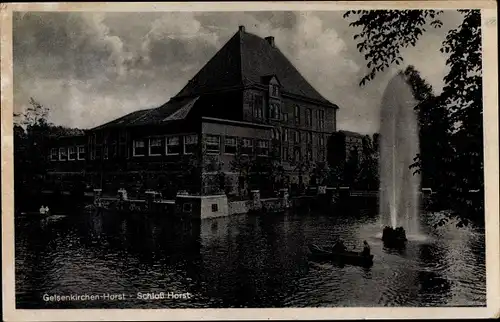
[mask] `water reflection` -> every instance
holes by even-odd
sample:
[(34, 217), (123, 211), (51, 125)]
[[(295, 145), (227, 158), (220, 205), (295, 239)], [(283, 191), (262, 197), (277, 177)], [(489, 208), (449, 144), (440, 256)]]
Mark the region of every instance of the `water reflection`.
[[(71, 215), (53, 221), (29, 220), (16, 220), (16, 288), (18, 308), (96, 307), (125, 307), (148, 308), (181, 307), (285, 307), (360, 306), (392, 306), (485, 305), (484, 232), (468, 228), (461, 231), (452, 226), (426, 232), (432, 237), (422, 241), (409, 241), (404, 249), (390, 249), (385, 247), (379, 237), (380, 229), (375, 211), (360, 210), (354, 215), (303, 214), (297, 213), (283, 214), (243, 215), (209, 220), (176, 222), (158, 216), (124, 215), (105, 213), (90, 213)], [(367, 239), (375, 256), (373, 267), (367, 268), (324, 262), (310, 262), (307, 256), (307, 244), (312, 242), (320, 244), (332, 243), (341, 237), (348, 247), (360, 250), (362, 241)], [(131, 296), (125, 301), (76, 302), (70, 303), (43, 303), (42, 294), (98, 294), (104, 292), (118, 293), (125, 292)], [(133, 296), (138, 292), (161, 292), (194, 293), (194, 299), (182, 301), (167, 299), (156, 301), (139, 300)]]

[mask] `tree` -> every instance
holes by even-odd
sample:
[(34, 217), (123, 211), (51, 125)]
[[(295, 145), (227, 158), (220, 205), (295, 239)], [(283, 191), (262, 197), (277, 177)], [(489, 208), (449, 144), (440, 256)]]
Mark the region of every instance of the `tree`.
[(357, 185), (361, 188), (369, 190), (377, 190), (379, 181), (378, 170), (378, 165), (377, 150), (375, 150), (370, 136), (366, 135), (368, 136), (363, 137), (362, 146), (362, 158), (360, 163), (360, 167), (357, 179)]
[(413, 66), (409, 66), (405, 71), (408, 81), (412, 88), (414, 96), (418, 103), (415, 108), (418, 114), (420, 147), (420, 153), (416, 156), (415, 161), (411, 166), (416, 172), (421, 174), (422, 186), (429, 188), (436, 192), (441, 200), (449, 199), (449, 190), (448, 165), (451, 161), (452, 149), (451, 133), (452, 125), (449, 109), (439, 101), (440, 98), (435, 96), (433, 92), (432, 86), (427, 83)]
[[(483, 191), (484, 181), (483, 175), (482, 100), (481, 16), (479, 10), (458, 10), (463, 16), (463, 21), (460, 26), (448, 32), (441, 51), (450, 55), (446, 62), (450, 69), (444, 80), (446, 82), (438, 101), (451, 109), (451, 120), (454, 126), (450, 139), (451, 154), (446, 157), (451, 161), (447, 164), (450, 175), (446, 182), (455, 202), (454, 209), (465, 208), (472, 211), (457, 211), (453, 213), (460, 219), (459, 225), (466, 223), (471, 217), (484, 218), (484, 199), (472, 201), (468, 191), (478, 189)], [(399, 65), (403, 60), (400, 50), (410, 46), (414, 46), (425, 31), (427, 26), (438, 28), (443, 24), (438, 18), (442, 11), (428, 10), (377, 10), (371, 11), (359, 10), (345, 12), (344, 18), (357, 15), (357, 19), (349, 24), (356, 28), (361, 27), (362, 31), (354, 35), (354, 39), (360, 39), (357, 45), (358, 50), (364, 54), (370, 72), (360, 80), (361, 87), (375, 78), (376, 74), (394, 64)]]
[(230, 162), (230, 166), (231, 170), (237, 173), (238, 177), (238, 195), (241, 196), (243, 195), (243, 191), (248, 183), (248, 178), (250, 171), (251, 165), (251, 161), (250, 157), (246, 154), (242, 154), (238, 148), (233, 158)]
[(344, 170), (343, 183), (352, 188), (355, 184), (359, 175), (360, 167), (359, 153), (357, 148), (353, 147), (349, 152), (349, 155), (345, 164)]
[(343, 181), (344, 171), (347, 157), (346, 152), (346, 138), (344, 132), (337, 131), (332, 134), (328, 139), (327, 144), (327, 161), (330, 171), (329, 169), (328, 181), (329, 185), (338, 187)]
[(311, 181), (310, 182), (315, 185), (320, 186), (327, 185), (329, 181), (329, 177), (331, 170), (329, 167), (327, 162), (323, 162), (321, 161), (313, 164), (310, 174)]

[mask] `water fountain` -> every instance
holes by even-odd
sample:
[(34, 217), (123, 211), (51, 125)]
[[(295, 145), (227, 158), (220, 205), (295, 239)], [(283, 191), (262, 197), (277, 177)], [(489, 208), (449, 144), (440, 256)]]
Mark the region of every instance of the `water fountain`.
[(419, 138), (417, 118), (414, 108), (417, 103), (413, 95), (412, 90), (403, 73), (399, 72), (389, 82), (382, 98), (381, 110), (380, 139), (379, 145), (380, 149), (380, 198), (379, 207), (382, 223), (385, 227), (381, 238), (385, 241), (406, 241), (406, 233), (413, 235), (419, 235), (419, 193), (420, 177), (413, 174), (413, 170), (409, 168), (419, 150)]

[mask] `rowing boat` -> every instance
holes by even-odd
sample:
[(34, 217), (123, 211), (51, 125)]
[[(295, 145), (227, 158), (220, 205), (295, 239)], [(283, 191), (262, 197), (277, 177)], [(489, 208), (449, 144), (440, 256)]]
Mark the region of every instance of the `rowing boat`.
[(341, 252), (335, 251), (330, 247), (320, 246), (312, 244), (308, 246), (310, 251), (309, 256), (312, 258), (318, 260), (324, 260), (335, 261), (346, 264), (365, 266), (369, 266), (373, 265), (373, 255), (364, 255), (360, 252), (349, 251), (345, 251)]

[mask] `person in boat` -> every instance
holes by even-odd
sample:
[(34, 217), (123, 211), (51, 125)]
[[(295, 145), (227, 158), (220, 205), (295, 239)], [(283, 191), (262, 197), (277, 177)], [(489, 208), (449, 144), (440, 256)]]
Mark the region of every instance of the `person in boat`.
[(45, 214), (49, 214), (49, 208), (47, 205), (45, 208)]
[(340, 241), (339, 241), (335, 244), (333, 248), (335, 252), (336, 251), (339, 252), (343, 252), (347, 251), (347, 248), (341, 239)]
[(42, 205), (39, 210), (39, 213), (42, 215), (46, 214), (46, 207), (45, 209), (44, 205)]
[(363, 248), (362, 255), (365, 256), (369, 256), (371, 252), (371, 250), (369, 245), (365, 239), (363, 242)]

